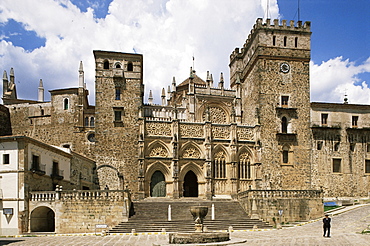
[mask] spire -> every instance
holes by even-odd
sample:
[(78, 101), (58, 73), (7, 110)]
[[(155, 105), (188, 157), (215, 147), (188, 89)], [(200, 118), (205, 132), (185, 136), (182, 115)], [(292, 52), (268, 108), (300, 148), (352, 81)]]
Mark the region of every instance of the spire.
[(194, 72), (195, 72), (191, 66), (190, 69), (190, 74), (189, 78), (192, 78), (190, 79), (194, 78)]
[(171, 88), (172, 87), (168, 86), (167, 93), (167, 99), (170, 99), (171, 95)]
[(44, 91), (43, 82), (41, 78), (40, 80), (38, 90), (38, 101), (40, 102), (44, 102)]
[(165, 98), (166, 100), (165, 88), (162, 88), (161, 98), (162, 100), (162, 106), (165, 106), (166, 102), (164, 101), (166, 101)]
[(152, 91), (150, 90), (148, 99), (148, 103), (152, 105), (153, 103), (153, 98)]
[(176, 82), (175, 77), (173, 77), (172, 84), (172, 90), (173, 92), (176, 91)]
[(213, 86), (213, 83), (212, 74), (209, 73), (209, 71), (207, 71), (207, 75), (206, 79), (207, 87), (209, 87), (209, 88)]
[(14, 70), (12, 67), (10, 70), (10, 85), (13, 84), (14, 84)]
[(223, 74), (221, 71), (219, 86), (219, 88), (223, 88), (224, 86), (224, 81)]
[(4, 70), (3, 75), (3, 98), (8, 89), (8, 78), (6, 70)]
[(82, 88), (84, 87), (84, 76), (83, 65), (82, 61), (80, 61), (79, 72), (79, 87)]

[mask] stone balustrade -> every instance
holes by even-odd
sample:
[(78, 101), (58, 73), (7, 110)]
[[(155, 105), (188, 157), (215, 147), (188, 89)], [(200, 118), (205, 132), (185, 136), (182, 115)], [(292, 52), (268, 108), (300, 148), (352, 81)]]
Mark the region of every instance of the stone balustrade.
[(124, 198), (129, 198), (129, 193), (124, 190), (80, 190), (76, 191), (44, 191), (30, 192), (30, 201), (52, 201), (59, 200), (63, 201), (80, 200), (101, 200), (118, 201), (122, 201), (126, 199)]
[(281, 199), (285, 198), (289, 199), (296, 198), (322, 198), (322, 192), (319, 190), (249, 190), (238, 193), (236, 196), (237, 199), (253, 198), (257, 199), (266, 198), (276, 198)]

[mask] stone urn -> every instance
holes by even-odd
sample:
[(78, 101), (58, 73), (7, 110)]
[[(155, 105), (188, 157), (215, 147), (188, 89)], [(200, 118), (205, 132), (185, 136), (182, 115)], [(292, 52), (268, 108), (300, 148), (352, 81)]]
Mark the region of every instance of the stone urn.
[(203, 232), (203, 221), (205, 216), (207, 215), (208, 211), (208, 207), (206, 206), (191, 206), (190, 209), (190, 211), (193, 216), (194, 222), (195, 220), (195, 231), (198, 232)]

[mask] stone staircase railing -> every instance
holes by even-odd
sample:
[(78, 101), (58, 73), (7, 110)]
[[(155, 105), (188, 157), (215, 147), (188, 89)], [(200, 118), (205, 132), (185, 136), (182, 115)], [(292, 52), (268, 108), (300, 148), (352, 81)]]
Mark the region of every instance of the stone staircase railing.
[(261, 198), (322, 198), (322, 192), (319, 190), (248, 190), (239, 193), (233, 196), (233, 198), (239, 200), (239, 199), (250, 198), (260, 199)]

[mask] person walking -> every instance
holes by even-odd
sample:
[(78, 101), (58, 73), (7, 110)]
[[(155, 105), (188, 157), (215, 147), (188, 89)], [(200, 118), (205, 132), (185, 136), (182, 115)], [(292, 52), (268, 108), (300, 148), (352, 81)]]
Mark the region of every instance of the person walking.
[(324, 235), (322, 236), (330, 237), (331, 218), (330, 219), (328, 213), (327, 215), (326, 213), (325, 218), (323, 218), (323, 225)]

